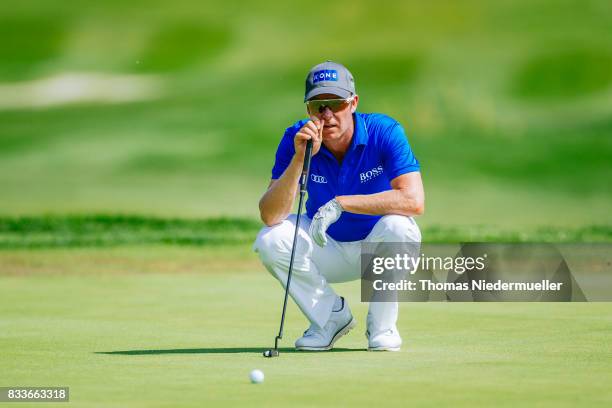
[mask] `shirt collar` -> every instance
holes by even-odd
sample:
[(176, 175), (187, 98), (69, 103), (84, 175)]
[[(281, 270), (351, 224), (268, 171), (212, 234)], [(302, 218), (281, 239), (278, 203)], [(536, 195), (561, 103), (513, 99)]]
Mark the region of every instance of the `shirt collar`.
[(367, 145), (368, 141), (368, 134), (366, 125), (364, 120), (361, 114), (357, 112), (353, 113), (354, 123), (354, 127), (353, 142), (354, 146), (361, 145)]
[[(353, 149), (359, 145), (367, 146), (369, 138), (365, 121), (360, 113), (356, 112), (353, 113), (354, 123), (354, 131), (353, 136), (349, 150)], [(323, 151), (330, 157), (335, 160), (335, 158), (331, 152), (327, 148), (323, 143), (321, 146), (321, 151)]]

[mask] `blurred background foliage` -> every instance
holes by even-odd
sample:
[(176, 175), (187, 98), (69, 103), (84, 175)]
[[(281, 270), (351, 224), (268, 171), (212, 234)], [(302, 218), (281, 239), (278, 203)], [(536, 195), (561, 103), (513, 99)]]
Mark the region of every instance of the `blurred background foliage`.
[(608, 1), (408, 1), (260, 2), (248, 1), (198, 2), (190, 0), (156, 1), (57, 2), (40, 0), (4, 2), (0, 10), (0, 210), (1, 216), (53, 214), (134, 214), (170, 217), (257, 217), (257, 202), (269, 179), (275, 148), (285, 128), (305, 115), (302, 99), (305, 74), (312, 65), (328, 58), (346, 64), (355, 76), (361, 111), (387, 113), (401, 122), (421, 163), (427, 196), (426, 213), (419, 221), (424, 227), (484, 225), (493, 228), (575, 227), (612, 224), (612, 3)]

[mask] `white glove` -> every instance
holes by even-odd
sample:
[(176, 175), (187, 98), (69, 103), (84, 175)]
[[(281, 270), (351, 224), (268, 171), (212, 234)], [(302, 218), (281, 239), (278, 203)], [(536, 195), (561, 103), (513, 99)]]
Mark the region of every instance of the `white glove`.
[(328, 227), (339, 219), (343, 211), (342, 207), (335, 198), (326, 203), (325, 205), (321, 206), (314, 216), (310, 226), (309, 232), (315, 243), (321, 247), (325, 246), (327, 244), (326, 231)]

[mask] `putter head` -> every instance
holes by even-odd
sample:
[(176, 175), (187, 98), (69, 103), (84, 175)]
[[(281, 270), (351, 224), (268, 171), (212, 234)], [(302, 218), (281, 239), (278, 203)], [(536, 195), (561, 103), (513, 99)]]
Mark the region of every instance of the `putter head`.
[(279, 355), (279, 351), (276, 349), (269, 349), (265, 351), (264, 350), (263, 356), (266, 357), (270, 358), (273, 357), (278, 357)]

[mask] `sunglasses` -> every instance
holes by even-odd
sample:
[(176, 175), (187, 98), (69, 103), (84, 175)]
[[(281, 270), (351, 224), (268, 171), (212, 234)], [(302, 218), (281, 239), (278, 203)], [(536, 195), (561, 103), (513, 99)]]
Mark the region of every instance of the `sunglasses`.
[(351, 104), (353, 97), (346, 99), (332, 99), (310, 100), (306, 102), (308, 111), (312, 114), (317, 113), (323, 113), (325, 108), (329, 108), (332, 112), (336, 113), (347, 108)]

